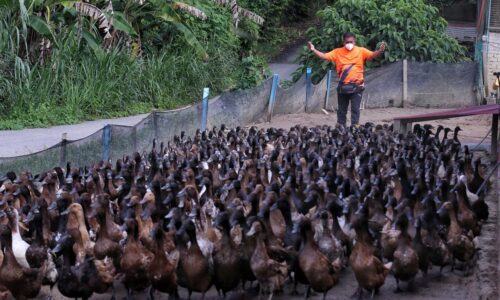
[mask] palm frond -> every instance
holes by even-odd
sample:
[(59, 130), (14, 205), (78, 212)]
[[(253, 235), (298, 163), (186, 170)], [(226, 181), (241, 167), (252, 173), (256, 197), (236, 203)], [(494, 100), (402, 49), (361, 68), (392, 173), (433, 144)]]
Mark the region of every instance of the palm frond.
[(175, 1), (174, 6), (175, 9), (183, 11), (197, 18), (202, 20), (206, 20), (208, 18), (206, 14), (204, 12), (197, 8), (193, 6), (180, 2), (176, 2)]
[(241, 15), (251, 20), (259, 25), (261, 25), (263, 24), (265, 20), (260, 16), (253, 12), (246, 9), (240, 7), (239, 12)]
[(99, 29), (103, 30), (105, 33), (105, 39), (110, 38), (111, 38), (111, 36), (109, 32), (110, 30), (111, 24), (107, 17), (106, 16), (103, 11), (102, 11), (97, 7), (91, 4), (82, 2), (76, 2), (74, 5), (77, 11), (81, 14), (89, 17), (97, 21)]
[(261, 25), (265, 22), (264, 18), (253, 12), (241, 7), (237, 4), (237, 0), (212, 0), (212, 1), (221, 6), (229, 7), (231, 10), (233, 19), (237, 27), (240, 17), (241, 16), (248, 18), (258, 24)]

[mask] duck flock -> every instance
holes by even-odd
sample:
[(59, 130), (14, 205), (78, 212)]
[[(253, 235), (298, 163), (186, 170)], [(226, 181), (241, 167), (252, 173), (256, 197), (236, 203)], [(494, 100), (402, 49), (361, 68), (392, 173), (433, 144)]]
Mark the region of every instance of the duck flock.
[(395, 278), (398, 292), (403, 288), (412, 290), (417, 276), (425, 283), (428, 271), (433, 265), (441, 271), (448, 265), (451, 271), (469, 275), (474, 267), (477, 249), (476, 238), (489, 214), (483, 193), (477, 193), (485, 183), (484, 174), (486, 166), (458, 139), (459, 129), (416, 125), (408, 134), (395, 133), (391, 126), (368, 123), (359, 127), (321, 126), (310, 128), (298, 126), (289, 129), (215, 128), (188, 137), (182, 134), (166, 144), (154, 142), (149, 153), (134, 153), (112, 163), (105, 160), (86, 168), (60, 167), (35, 175), (27, 171), (16, 174), (10, 171), (0, 182), (0, 294), (21, 299), (38, 297), (42, 285), (56, 287), (64, 297), (88, 299), (94, 294), (112, 293), (114, 300), (114, 285), (124, 284), (129, 298), (134, 292), (147, 290), (152, 299), (160, 293), (167, 293), (173, 298), (179, 298), (179, 287), (186, 289), (190, 298), (193, 292), (204, 295), (213, 285), (221, 297), (258, 287), (259, 295), (271, 298), (289, 288), (296, 292), (298, 283), (306, 286), (306, 298), (313, 292), (335, 294), (335, 285), (344, 279), (343, 269), (351, 268), (358, 285), (354, 297), (375, 296), (389, 275)]

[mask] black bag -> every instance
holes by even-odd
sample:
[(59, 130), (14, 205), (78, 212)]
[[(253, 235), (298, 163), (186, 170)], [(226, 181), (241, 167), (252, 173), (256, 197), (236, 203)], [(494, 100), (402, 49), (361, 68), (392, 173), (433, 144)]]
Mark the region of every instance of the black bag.
[(347, 76), (353, 65), (350, 65), (343, 73), (341, 77), (337, 88), (337, 92), (340, 94), (352, 94), (356, 93), (359, 89), (359, 85), (352, 83), (346, 83), (348, 84), (343, 83), (344, 80)]

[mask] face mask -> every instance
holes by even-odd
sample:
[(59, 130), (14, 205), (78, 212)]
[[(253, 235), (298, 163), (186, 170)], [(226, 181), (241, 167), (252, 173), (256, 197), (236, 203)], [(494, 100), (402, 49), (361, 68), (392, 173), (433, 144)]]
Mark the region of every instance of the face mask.
[(353, 49), (354, 45), (353, 43), (347, 43), (343, 46), (348, 50), (351, 51)]

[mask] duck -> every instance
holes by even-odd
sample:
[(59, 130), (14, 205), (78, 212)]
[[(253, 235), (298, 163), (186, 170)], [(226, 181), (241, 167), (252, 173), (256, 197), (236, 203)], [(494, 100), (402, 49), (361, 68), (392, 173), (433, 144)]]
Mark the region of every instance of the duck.
[(84, 214), (82, 206), (78, 203), (72, 203), (65, 211), (60, 214), (68, 216), (66, 228), (67, 233), (71, 235), (75, 242), (73, 246), (74, 251), (76, 256), (76, 260), (78, 264), (83, 263), (87, 255), (93, 256), (93, 251), (94, 243), (90, 239), (89, 233), (86, 226)]
[(30, 231), (33, 231), (32, 241), (26, 252), (26, 258), (30, 267), (36, 268), (40, 268), (42, 264), (48, 257), (48, 245), (50, 241), (50, 226), (47, 214), (47, 204), (43, 199), (39, 199), (31, 208), (24, 222), (29, 225)]
[(469, 174), (465, 174), (467, 175), (467, 188), (469, 193), (477, 194), (479, 190), (479, 188), (483, 185), (484, 181), (484, 179), (481, 175), (480, 173), (481, 159), (479, 158), (474, 161), (473, 173), (471, 177)]
[(239, 270), (240, 266), (240, 262), (239, 251), (230, 236), (230, 225), (228, 212), (224, 211), (219, 214), (215, 220), (215, 224), (220, 230), (222, 234), (222, 238), (215, 243), (213, 251), (214, 273), (214, 284), (219, 295), (221, 294), (225, 297), (226, 293), (237, 287), (241, 280), (241, 275)]
[(356, 292), (353, 296), (360, 298), (363, 296), (363, 289), (368, 290), (371, 294), (372, 298), (378, 292), (380, 288), (385, 282), (386, 277), (392, 267), (392, 263), (388, 263), (384, 265), (383, 261), (375, 253), (368, 227), (368, 217), (366, 209), (361, 205), (356, 212), (351, 223), (356, 233), (356, 242), (349, 257), (349, 263), (358, 283), (358, 288)]
[(98, 283), (99, 279), (97, 275), (97, 270), (92, 257), (86, 255), (84, 259), (81, 263), (77, 263), (77, 256), (73, 250), (75, 241), (71, 235), (66, 234), (61, 237), (56, 246), (52, 251), (57, 256), (62, 255), (63, 259), (62, 263), (58, 268), (59, 277), (57, 283), (58, 291), (64, 296), (70, 298), (77, 298), (88, 299), (93, 295), (95, 288)]
[(35, 298), (39, 294), (46, 269), (47, 262), (44, 263), (41, 268), (35, 268), (25, 267), (19, 263), (14, 254), (13, 247), (13, 240), (11, 227), (2, 224), (0, 227), (0, 242), (2, 246), (3, 256), (2, 264), (0, 267), (0, 282), (7, 288), (14, 298), (19, 299), (24, 299)]
[(108, 220), (109, 210), (109, 196), (105, 194), (102, 194), (97, 196), (95, 201), (92, 204), (92, 213), (93, 217), (97, 220), (98, 224), (97, 237), (96, 241), (94, 245), (93, 252), (96, 259), (101, 260), (108, 258), (112, 259), (114, 264), (115, 268), (119, 268), (119, 263), (122, 250), (118, 242), (112, 239), (109, 234), (108, 222), (113, 222)]
[(473, 232), (474, 236), (478, 236), (481, 231), (481, 227), (478, 221), (477, 217), (475, 213), (470, 206), (467, 198), (466, 191), (466, 185), (462, 182), (456, 186), (455, 191), (455, 199), (451, 202), (457, 207), (457, 219), (460, 225), (464, 230)]
[(43, 283), (49, 285), (51, 291), (57, 280), (58, 275), (57, 270), (48, 246), (51, 239), (50, 230), (50, 226), (47, 214), (47, 203), (42, 199), (38, 199), (34, 206), (31, 209), (25, 221), (34, 231), (34, 237), (29, 247), (26, 251), (26, 258), (31, 268), (41, 268), (47, 260), (47, 265), (46, 272)]
[(176, 272), (179, 260), (179, 251), (174, 250), (170, 253), (166, 253), (164, 244), (166, 241), (162, 222), (157, 222), (151, 232), (151, 236), (153, 240), (153, 247), (152, 251), (154, 255), (154, 259), (150, 265), (149, 274), (151, 283), (150, 298), (154, 300), (154, 290), (158, 291), (162, 293), (167, 293), (177, 299), (179, 298), (177, 287), (177, 277)]
[(332, 216), (332, 231), (337, 240), (339, 240), (342, 246), (345, 250), (345, 255), (344, 266), (346, 266), (348, 257), (350, 255), (352, 248), (352, 241), (350, 237), (345, 233), (339, 223), (339, 219), (343, 214), (343, 204), (340, 199), (336, 198), (328, 202), (326, 207)]
[(393, 256), (392, 268), (391, 270), (395, 278), (397, 287), (395, 291), (397, 293), (401, 292), (400, 281), (409, 281), (408, 289), (411, 290), (414, 288), (413, 281), (419, 270), (419, 257), (417, 252), (413, 247), (411, 238), (408, 232), (408, 219), (406, 214), (400, 214), (395, 223), (396, 227), (398, 227), (401, 232), (398, 240), (398, 244)]
[(190, 244), (189, 247), (183, 243), (179, 259), (177, 271), (179, 275), (179, 285), (187, 289), (189, 300), (193, 292), (201, 293), (202, 299), (204, 299), (206, 293), (213, 284), (213, 263), (212, 259), (205, 256), (202, 252), (198, 244), (196, 233), (196, 226), (192, 220), (186, 220), (177, 234), (179, 235), (188, 234)]
[(240, 270), (242, 278), (242, 287), (244, 290), (247, 282), (253, 283), (257, 279), (254, 273), (251, 268), (250, 261), (256, 246), (256, 240), (255, 235), (251, 236), (247, 234), (250, 229), (246, 219), (244, 213), (243, 209), (236, 209), (232, 214), (230, 220), (230, 224), (232, 228), (240, 227), (242, 234), (240, 248)]
[(128, 210), (129, 209), (133, 211), (129, 212), (134, 215), (138, 226), (139, 234), (139, 238), (142, 244), (151, 250), (154, 244), (152, 239), (150, 233), (153, 227), (153, 222), (149, 214), (144, 211), (142, 207), (140, 197), (137, 195), (133, 195), (127, 205)]
[(256, 277), (259, 283), (259, 295), (266, 293), (270, 294), (269, 299), (272, 299), (274, 293), (282, 290), (286, 279), (288, 275), (288, 270), (286, 262), (279, 262), (269, 257), (265, 242), (266, 237), (265, 226), (260, 220), (255, 220), (251, 226), (250, 230), (245, 234), (249, 237), (255, 236), (256, 246), (250, 260), (250, 266), (253, 273)]
[(321, 222), (316, 228), (314, 239), (316, 242), (320, 251), (326, 256), (331, 263), (339, 259), (343, 266), (344, 265), (345, 259), (345, 250), (340, 242), (333, 233), (329, 225), (330, 221), (330, 216), (327, 210), (323, 210), (320, 214), (320, 218)]
[(472, 260), (475, 255), (475, 246), (473, 241), (471, 237), (463, 233), (463, 228), (459, 225), (454, 207), (451, 201), (445, 201), (437, 212), (439, 214), (447, 214), (450, 219), (450, 224), (448, 230), (446, 242), (451, 251), (452, 257), (452, 272), (454, 269), (456, 259), (465, 263), (465, 270), (464, 274), (468, 276), (471, 266)]
[(416, 221), (415, 228), (416, 226), (416, 234), (412, 242), (412, 247), (416, 252), (418, 256), (418, 260), (419, 268), (422, 274), (424, 281), (423, 285), (426, 286), (427, 284), (427, 276), (428, 270), (430, 266), (430, 261), (429, 254), (433, 249), (428, 245), (424, 244), (421, 231), (422, 227), (422, 219), (420, 216)]
[(12, 250), (15, 257), (17, 261), (22, 267), (27, 268), (31, 268), (26, 257), (26, 253), (30, 246), (27, 242), (24, 241), (21, 235), (19, 228), (19, 222), (20, 224), (19, 215), (17, 209), (13, 208), (14, 207), (10, 207), (6, 210), (9, 221), (9, 223), (12, 233), (11, 237), (12, 239)]
[(334, 263), (330, 262), (326, 256), (320, 251), (318, 246), (314, 240), (314, 234), (311, 222), (308, 218), (303, 218), (300, 223), (300, 229), (302, 236), (302, 244), (298, 256), (298, 263), (308, 282), (308, 287), (306, 293), (306, 298), (310, 296), (311, 289), (315, 291), (323, 294), (323, 299), (326, 299), (327, 293), (331, 289), (337, 284), (339, 279), (338, 277), (341, 266), (340, 260), (338, 258)]
[(122, 281), (127, 291), (127, 296), (129, 299), (133, 291), (140, 291), (144, 290), (150, 286), (151, 282), (150, 278), (148, 274), (154, 259), (154, 254), (142, 244), (139, 238), (139, 228), (137, 221), (133, 218), (129, 218), (124, 221), (124, 226), (127, 233), (127, 240), (120, 261), (120, 269), (124, 275)]
[(442, 272), (443, 268), (450, 264), (452, 256), (449, 248), (446, 243), (441, 237), (437, 229), (438, 227), (437, 221), (435, 215), (437, 210), (436, 207), (435, 202), (431, 200), (426, 201), (430, 201), (431, 205), (427, 211), (423, 215), (420, 219), (421, 223), (421, 227), (422, 239), (423, 244), (430, 248), (430, 251), (428, 252), (429, 260), (431, 264), (440, 267), (438, 276), (442, 276)]

